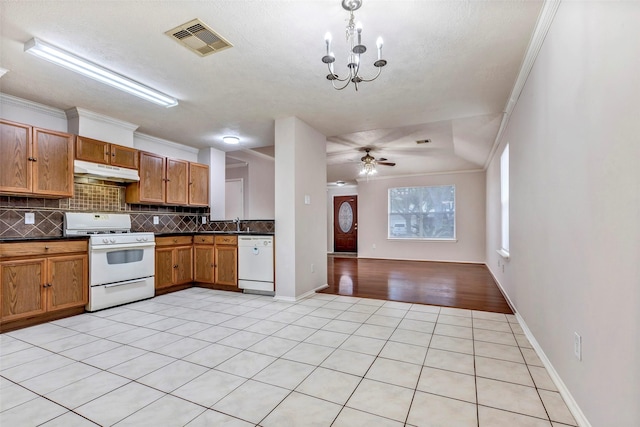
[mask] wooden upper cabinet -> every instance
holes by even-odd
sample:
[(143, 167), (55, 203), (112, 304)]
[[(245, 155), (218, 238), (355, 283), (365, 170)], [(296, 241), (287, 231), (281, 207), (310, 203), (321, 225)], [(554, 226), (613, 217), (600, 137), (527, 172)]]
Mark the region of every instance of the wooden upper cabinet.
[(48, 196), (73, 197), (73, 146), (74, 136), (70, 134), (36, 128), (33, 128), (33, 149), (32, 153), (33, 161), (33, 193)]
[(165, 198), (166, 184), (165, 179), (166, 158), (152, 153), (144, 152), (139, 152), (139, 169), (140, 181), (127, 186), (126, 191), (126, 203), (165, 203)]
[(109, 154), (109, 143), (84, 137), (77, 136), (76, 141), (76, 148), (75, 155), (76, 159), (91, 162), (105, 164), (109, 164), (110, 157)]
[(138, 150), (128, 147), (126, 147), (114, 144), (111, 144), (110, 149), (111, 165), (116, 166), (133, 169), (139, 169), (138, 160)]
[(209, 167), (205, 165), (169, 158), (146, 152), (139, 152), (139, 169), (140, 181), (128, 185), (126, 191), (126, 203), (141, 203), (164, 204), (186, 206), (208, 206), (209, 180)]
[(189, 198), (188, 203), (192, 206), (208, 206), (209, 202), (209, 167), (210, 166), (196, 163), (189, 163)]
[(97, 163), (106, 164), (133, 169), (138, 169), (138, 150), (85, 137), (77, 136), (76, 141), (76, 159)]
[(17, 194), (20, 193), (31, 193), (32, 189), (32, 167), (33, 163), (28, 159), (32, 158), (32, 146), (31, 142), (32, 136), (32, 129), (30, 126), (4, 121), (0, 121), (0, 157), (2, 160), (2, 166), (0, 169), (0, 191)]
[(184, 205), (188, 205), (189, 162), (185, 161), (168, 158), (166, 168), (166, 204)]
[(0, 192), (11, 194), (32, 194), (45, 197), (60, 198), (73, 197), (73, 146), (74, 136), (66, 133), (42, 129), (5, 121), (0, 121), (0, 156), (2, 163), (0, 170)]

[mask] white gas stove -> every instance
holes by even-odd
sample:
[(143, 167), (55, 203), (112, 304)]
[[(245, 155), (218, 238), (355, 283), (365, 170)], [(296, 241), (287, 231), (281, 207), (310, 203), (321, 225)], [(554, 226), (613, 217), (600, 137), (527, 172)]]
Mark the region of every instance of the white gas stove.
[(89, 311), (94, 311), (143, 299), (153, 297), (155, 293), (154, 273), (155, 269), (155, 240), (153, 232), (131, 232), (131, 220), (129, 214), (82, 213), (65, 213), (64, 236), (89, 236), (89, 302), (85, 308)]

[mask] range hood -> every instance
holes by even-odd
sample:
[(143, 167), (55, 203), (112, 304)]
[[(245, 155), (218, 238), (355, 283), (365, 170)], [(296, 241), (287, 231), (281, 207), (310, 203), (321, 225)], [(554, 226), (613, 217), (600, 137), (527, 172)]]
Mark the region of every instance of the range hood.
[(138, 182), (140, 179), (137, 170), (89, 162), (78, 160), (74, 160), (74, 175), (85, 177), (91, 177), (109, 181), (122, 182)]

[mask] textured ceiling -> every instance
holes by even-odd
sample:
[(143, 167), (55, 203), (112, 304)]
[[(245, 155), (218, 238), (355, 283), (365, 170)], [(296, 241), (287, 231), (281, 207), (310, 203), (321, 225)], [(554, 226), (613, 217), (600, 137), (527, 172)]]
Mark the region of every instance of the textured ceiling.
[[(354, 179), (360, 146), (374, 146), (373, 154), (399, 163), (396, 167), (381, 168), (381, 175), (418, 173), (482, 168), (497, 132), (502, 114), (514, 83), (543, 2), (539, 1), (387, 1), (365, 0), (355, 16), (364, 24), (363, 41), (370, 49), (363, 59), (364, 74), (373, 74), (376, 36), (385, 38), (384, 57), (389, 63), (378, 80), (362, 85), (357, 93), (351, 88), (336, 92), (325, 78), (327, 71), (320, 59), (324, 53), (324, 33), (333, 32), (338, 74), (345, 68), (343, 32), (348, 14), (338, 0), (258, 1), (58, 1), (1, 1), (0, 67), (10, 70), (0, 80), (1, 92), (63, 109), (78, 107), (140, 125), (139, 132), (200, 148), (210, 146), (227, 151), (239, 149), (222, 145), (221, 136), (234, 133), (242, 137), (241, 149), (263, 147), (274, 144), (274, 120), (295, 115), (328, 137), (328, 180)], [(180, 106), (166, 109), (118, 91), (24, 53), (23, 44), (34, 36), (178, 98)], [(198, 57), (167, 36), (163, 32), (198, 17), (235, 46), (207, 57)], [(416, 147), (415, 139), (432, 138), (432, 145)]]

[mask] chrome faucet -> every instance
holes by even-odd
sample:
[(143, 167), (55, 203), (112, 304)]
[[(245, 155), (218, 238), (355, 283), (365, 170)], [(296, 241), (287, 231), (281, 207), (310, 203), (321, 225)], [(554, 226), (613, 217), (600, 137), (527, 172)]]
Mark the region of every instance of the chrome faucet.
[(240, 218), (238, 217), (232, 221), (235, 223), (236, 223), (236, 232), (241, 232), (241, 225)]

